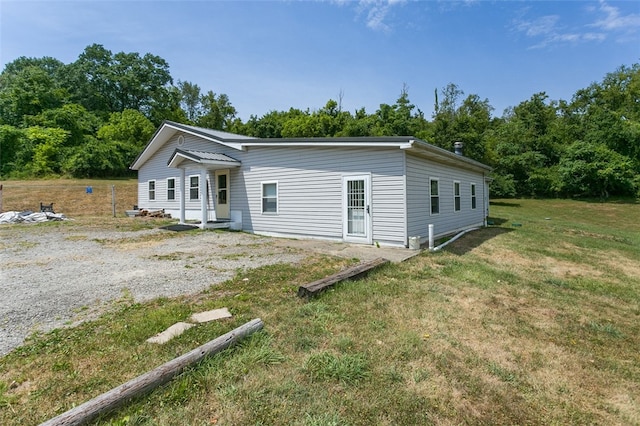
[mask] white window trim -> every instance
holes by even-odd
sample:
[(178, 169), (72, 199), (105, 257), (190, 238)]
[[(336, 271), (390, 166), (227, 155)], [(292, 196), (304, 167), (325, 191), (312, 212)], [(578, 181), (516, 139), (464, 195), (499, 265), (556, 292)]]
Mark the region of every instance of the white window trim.
[[(147, 181), (147, 186), (148, 194), (147, 192), (148, 200), (151, 201), (155, 201), (156, 199), (156, 191), (157, 189), (156, 180), (154, 179)], [(150, 187), (153, 182), (153, 189), (152, 191)], [(151, 193), (153, 193), (153, 198), (151, 197)]]
[[(196, 201), (200, 200), (200, 187), (201, 183), (200, 180), (200, 176), (199, 174), (197, 175), (189, 175), (188, 178), (188, 182), (189, 200), (192, 201)], [(196, 198), (192, 198), (191, 195), (192, 190), (191, 181), (194, 176), (198, 179), (197, 196)]]
[[(439, 178), (429, 178), (429, 211), (431, 216), (435, 216), (440, 214), (441, 207), (440, 198), (441, 200)], [(432, 183), (433, 181), (437, 182), (438, 188), (438, 192), (437, 196), (438, 200), (438, 211), (437, 213), (433, 213), (432, 199), (431, 189)]]
[[(279, 209), (280, 205), (279, 200), (279, 181), (261, 181), (260, 184), (261, 193), (260, 204), (261, 214), (266, 215), (279, 215)], [(275, 184), (276, 186), (276, 212), (264, 212), (263, 202), (265, 197), (264, 192), (264, 185)]]
[[(471, 209), (473, 210), (477, 209), (477, 187), (476, 183), (470, 183), (471, 199)], [(473, 199), (474, 200), (475, 198), (475, 203), (474, 203)]]
[[(459, 181), (453, 181), (453, 202), (454, 212), (460, 212), (462, 209), (462, 199), (461, 195), (462, 189), (461, 182)], [(456, 207), (456, 197), (459, 201), (459, 207), (457, 210)], [(456, 183), (458, 189), (458, 193), (456, 196)]]
[[(176, 197), (176, 178), (167, 178), (167, 200), (170, 201), (175, 201)], [(173, 198), (171, 198), (169, 197), (169, 193), (172, 189), (173, 193)], [(173, 181), (173, 188), (170, 187), (169, 182), (172, 181)]]

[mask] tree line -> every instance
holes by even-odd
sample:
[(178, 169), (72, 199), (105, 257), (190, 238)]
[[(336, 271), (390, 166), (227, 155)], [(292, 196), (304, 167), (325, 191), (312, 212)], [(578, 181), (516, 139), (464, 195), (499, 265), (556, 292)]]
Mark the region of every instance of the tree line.
[(640, 196), (640, 64), (623, 65), (604, 76), (602, 80), (576, 92), (570, 101), (552, 100), (543, 92), (535, 94), (496, 117), (489, 101), (475, 94), (467, 95), (453, 82), (435, 92), (434, 112), (429, 118), (410, 101), (407, 87), (403, 86), (394, 104), (382, 104), (372, 114), (361, 108), (353, 112), (342, 110), (342, 93), (318, 109), (271, 111), (260, 117), (253, 115), (244, 123), (226, 94), (203, 90), (195, 83), (172, 79), (167, 61), (156, 55), (120, 52), (115, 54), (96, 43), (84, 49), (76, 61), (67, 65), (52, 57), (34, 58), (21, 57), (6, 65), (0, 76), (0, 175), (4, 178), (27, 178), (61, 176), (84, 177), (113, 177), (130, 175), (128, 168), (164, 119), (261, 138), (367, 136), (413, 136), (451, 151), (455, 140), (463, 142), (466, 156), (494, 167), (491, 189), (493, 196), (583, 197)]

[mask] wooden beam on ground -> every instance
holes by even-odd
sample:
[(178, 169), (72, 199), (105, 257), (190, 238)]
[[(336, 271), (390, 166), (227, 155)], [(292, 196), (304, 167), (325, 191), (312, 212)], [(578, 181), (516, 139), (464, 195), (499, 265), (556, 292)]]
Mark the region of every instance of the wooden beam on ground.
[(344, 270), (332, 275), (305, 285), (300, 286), (297, 293), (299, 297), (310, 297), (315, 295), (331, 286), (348, 279), (354, 279), (362, 277), (372, 270), (380, 266), (389, 262), (387, 259), (381, 258), (376, 258), (374, 260), (362, 263)]
[(64, 413), (41, 424), (41, 426), (78, 425), (87, 423), (96, 417), (113, 409), (133, 398), (142, 395), (167, 382), (188, 367), (198, 362), (207, 356), (224, 350), (243, 338), (263, 328), (263, 322), (259, 318), (251, 321), (187, 353), (164, 364), (151, 371), (140, 376)]

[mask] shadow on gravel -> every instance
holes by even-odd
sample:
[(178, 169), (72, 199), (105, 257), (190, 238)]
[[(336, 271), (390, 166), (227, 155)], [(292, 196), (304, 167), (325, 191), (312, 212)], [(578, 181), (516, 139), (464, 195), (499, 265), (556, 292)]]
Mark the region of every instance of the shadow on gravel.
[(179, 232), (183, 231), (187, 231), (191, 230), (198, 229), (198, 226), (185, 224), (173, 224), (171, 225), (164, 226), (159, 228), (162, 229)]

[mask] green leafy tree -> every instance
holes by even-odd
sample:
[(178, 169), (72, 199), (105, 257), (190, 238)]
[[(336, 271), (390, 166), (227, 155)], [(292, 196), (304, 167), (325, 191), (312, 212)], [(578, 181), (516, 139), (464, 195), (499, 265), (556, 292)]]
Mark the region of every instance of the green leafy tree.
[(69, 137), (67, 141), (67, 146), (77, 146), (83, 143), (86, 135), (94, 135), (102, 123), (100, 119), (80, 105), (76, 104), (65, 104), (58, 108), (48, 109), (37, 115), (28, 118), (27, 123), (31, 126), (37, 126), (53, 128), (60, 128), (69, 132)]
[(465, 94), (458, 86), (453, 83), (449, 83), (446, 87), (441, 90), (441, 97), (439, 98), (436, 91), (436, 98), (433, 118), (432, 135), (431, 143), (444, 149), (451, 150), (454, 142), (458, 139), (455, 128), (455, 121), (460, 97)]
[(485, 137), (487, 132), (492, 126), (492, 120), (491, 116), (493, 108), (489, 103), (488, 99), (481, 100), (478, 95), (469, 95), (463, 102), (456, 112), (452, 127), (454, 141), (459, 141), (464, 143), (464, 155), (481, 162), (490, 162), (490, 157), (487, 151)]
[(202, 113), (201, 96), (201, 90), (198, 85), (187, 81), (178, 81), (177, 86), (181, 96), (181, 106), (185, 113), (188, 121), (192, 123), (197, 122)]
[(356, 110), (354, 117), (349, 114), (345, 117), (343, 126), (338, 135), (339, 136), (355, 137), (370, 136), (374, 134), (374, 130), (376, 123), (376, 117), (367, 114), (364, 107)]
[(65, 172), (71, 176), (83, 178), (97, 178), (119, 176), (123, 175), (127, 173), (128, 163), (125, 161), (121, 144), (110, 142), (100, 141), (93, 137), (89, 137), (86, 141), (69, 159), (65, 165)]
[(348, 118), (349, 114), (339, 110), (338, 103), (334, 100), (330, 99), (321, 110), (311, 112), (307, 111), (290, 118), (284, 123), (281, 133), (283, 137), (333, 137), (340, 133), (345, 122)]
[(219, 130), (228, 130), (235, 118), (237, 113), (236, 109), (232, 105), (227, 95), (223, 94), (218, 95), (211, 91), (208, 91), (205, 95), (201, 96), (202, 114), (197, 120), (196, 125), (207, 128)]
[(551, 196), (556, 195), (558, 186), (557, 182), (558, 178), (556, 167), (562, 152), (562, 144), (551, 135), (557, 118), (557, 107), (555, 103), (547, 102), (547, 95), (543, 93), (533, 94), (532, 98), (507, 111), (499, 127), (487, 133), (486, 142), (489, 158), (494, 158), (495, 174), (511, 179), (518, 195), (533, 196)]
[[(151, 121), (138, 111), (134, 110), (126, 110), (122, 112), (112, 113), (107, 124), (101, 127), (97, 133), (97, 138), (106, 145), (110, 146), (109, 150), (103, 150), (100, 152), (110, 152), (116, 149), (119, 151), (123, 163), (127, 166), (132, 164), (139, 152), (144, 148), (156, 129)], [(126, 166), (123, 170), (118, 171), (119, 176), (127, 172)]]
[(62, 148), (65, 144), (69, 136), (69, 132), (59, 128), (48, 128), (36, 126), (25, 129), (25, 143), (17, 155), (17, 170), (39, 177), (43, 177), (61, 173), (61, 160)]
[(177, 122), (188, 123), (187, 117), (185, 112), (180, 105), (181, 95), (178, 88), (171, 86), (163, 90), (159, 90), (151, 101), (148, 113), (146, 115), (156, 128), (164, 121), (168, 120)]
[(282, 131), (285, 123), (289, 120), (305, 113), (299, 109), (291, 108), (287, 111), (271, 111), (259, 118), (253, 114), (243, 127), (244, 131), (240, 133), (250, 136), (262, 138), (282, 138), (283, 136)]
[(7, 124), (19, 127), (24, 126), (26, 117), (37, 115), (48, 109), (60, 107), (67, 100), (67, 93), (51, 75), (48, 71), (36, 65), (24, 66), (26, 67), (7, 66), (8, 71), (4, 71), (0, 76), (0, 124)]
[(16, 160), (19, 152), (25, 144), (25, 136), (23, 130), (13, 126), (7, 125), (0, 125), (0, 177), (5, 177), (12, 174), (16, 167)]
[(636, 176), (631, 159), (614, 151), (602, 143), (592, 143), (576, 142), (570, 146), (559, 164), (559, 171), (562, 184), (561, 191), (569, 196), (593, 196), (607, 198), (611, 195), (620, 195), (627, 196), (634, 195), (637, 190), (634, 181)]
[(120, 52), (115, 54), (97, 43), (87, 47), (75, 62), (69, 65), (68, 77), (66, 82), (72, 94), (74, 102), (79, 103), (90, 111), (106, 115), (112, 112), (121, 112), (127, 109), (135, 109), (149, 115), (154, 101), (165, 92), (172, 81), (168, 63), (158, 56), (147, 53), (143, 57), (136, 53), (130, 53)]

